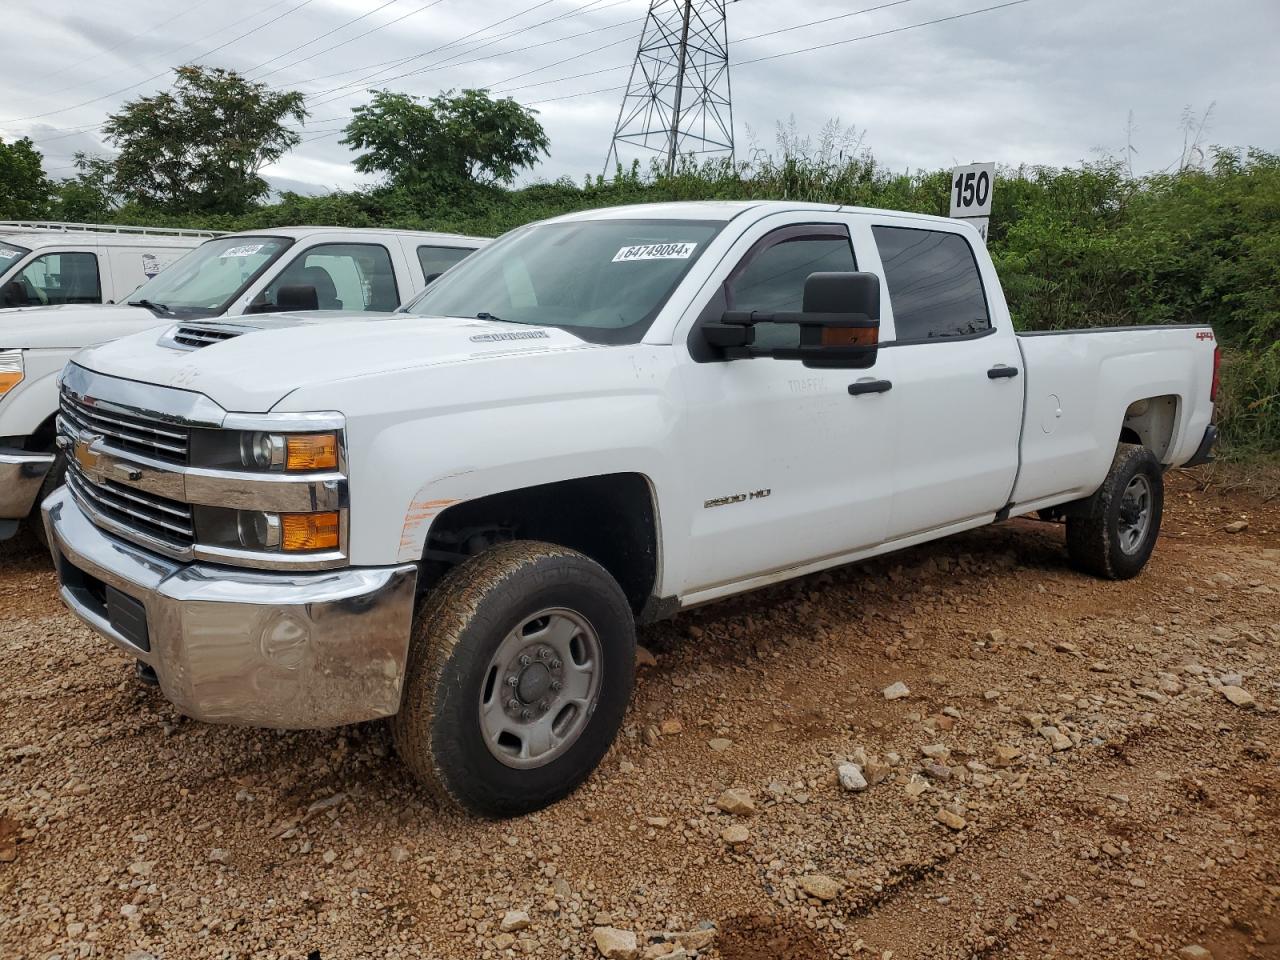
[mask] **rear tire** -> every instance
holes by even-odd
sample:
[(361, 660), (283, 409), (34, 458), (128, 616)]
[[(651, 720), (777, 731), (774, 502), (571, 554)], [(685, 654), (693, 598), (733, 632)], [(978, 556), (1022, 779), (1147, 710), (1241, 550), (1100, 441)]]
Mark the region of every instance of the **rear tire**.
[(391, 725), (398, 753), (414, 775), (433, 795), (473, 813), (498, 818), (530, 813), (563, 798), (585, 781), (609, 749), (622, 723), (632, 688), (635, 653), (634, 618), (623, 591), (605, 569), (584, 555), (556, 545), (519, 540), (494, 547), (458, 566), (434, 589), (414, 621), (403, 702)]
[(1143, 569), (1153, 551), (1161, 526), (1163, 501), (1163, 476), (1160, 465), (1151, 451), (1140, 445), (1120, 444), (1103, 485), (1090, 497), (1076, 504), (1067, 513), (1066, 543), (1070, 561), (1077, 569), (1101, 578), (1117, 580), (1133, 578)]

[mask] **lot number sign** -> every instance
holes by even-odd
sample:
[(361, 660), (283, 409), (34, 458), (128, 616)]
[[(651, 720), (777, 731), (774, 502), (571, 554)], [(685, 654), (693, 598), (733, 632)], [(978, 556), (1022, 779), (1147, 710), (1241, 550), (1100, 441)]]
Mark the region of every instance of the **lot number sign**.
[(977, 228), (985, 241), (991, 210), (995, 171), (995, 163), (979, 163), (953, 168), (950, 195), (950, 217), (966, 219)]

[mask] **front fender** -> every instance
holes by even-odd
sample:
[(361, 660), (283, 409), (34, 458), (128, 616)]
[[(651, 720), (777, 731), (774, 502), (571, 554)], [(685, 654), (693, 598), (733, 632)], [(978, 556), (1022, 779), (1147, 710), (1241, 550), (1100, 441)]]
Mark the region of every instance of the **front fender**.
[(26, 437), (35, 433), (39, 427), (56, 414), (58, 406), (57, 377), (69, 358), (78, 351), (72, 349), (33, 349), (23, 351), (24, 379), (17, 387), (0, 400), (0, 437)]

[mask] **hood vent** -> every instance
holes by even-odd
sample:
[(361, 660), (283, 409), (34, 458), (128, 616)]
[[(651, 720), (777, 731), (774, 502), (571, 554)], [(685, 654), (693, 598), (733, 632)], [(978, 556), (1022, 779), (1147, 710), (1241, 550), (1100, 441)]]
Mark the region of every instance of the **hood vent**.
[(238, 337), (254, 328), (236, 325), (197, 324), (183, 324), (167, 330), (160, 340), (161, 345), (183, 350), (195, 350)]

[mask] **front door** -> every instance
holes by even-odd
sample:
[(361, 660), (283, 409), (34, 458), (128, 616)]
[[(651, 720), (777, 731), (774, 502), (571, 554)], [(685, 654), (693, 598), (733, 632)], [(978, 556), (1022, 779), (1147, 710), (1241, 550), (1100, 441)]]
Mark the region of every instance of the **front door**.
[[(681, 446), (692, 520), (683, 593), (705, 590), (775, 572), (879, 543), (885, 533), (890, 497), (891, 393), (849, 394), (850, 383), (886, 376), (884, 360), (867, 370), (809, 369), (797, 361), (766, 358), (723, 360), (705, 348), (696, 325), (689, 337), (690, 356), (680, 371), (687, 401)], [(767, 220), (746, 233), (726, 262), (733, 265), (710, 295), (698, 323), (717, 320), (724, 311), (792, 312), (801, 310), (805, 279), (813, 272), (857, 270), (847, 223), (835, 216), (830, 221), (770, 227)], [(796, 326), (760, 324), (756, 327), (757, 344), (798, 345), (800, 332)]]

